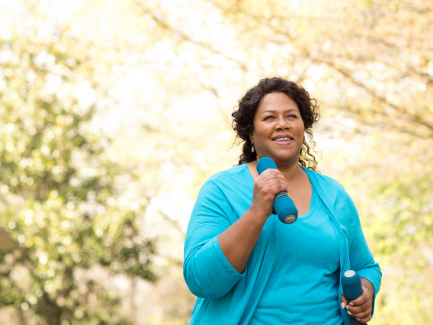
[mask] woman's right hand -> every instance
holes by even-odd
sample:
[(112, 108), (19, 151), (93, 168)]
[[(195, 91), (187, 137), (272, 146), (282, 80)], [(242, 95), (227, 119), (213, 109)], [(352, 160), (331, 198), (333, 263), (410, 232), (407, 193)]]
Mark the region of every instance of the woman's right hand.
[(284, 177), (280, 171), (276, 169), (268, 169), (263, 172), (260, 175), (254, 182), (253, 197), (253, 201), (249, 209), (252, 214), (257, 218), (261, 220), (266, 220), (272, 213), (274, 202), (275, 195), (282, 191), (288, 191), (287, 184)]

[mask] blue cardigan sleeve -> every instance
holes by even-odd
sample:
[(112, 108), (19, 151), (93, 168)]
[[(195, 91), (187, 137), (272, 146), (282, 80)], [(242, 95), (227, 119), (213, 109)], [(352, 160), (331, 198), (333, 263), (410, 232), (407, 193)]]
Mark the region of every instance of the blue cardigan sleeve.
[(362, 230), (360, 221), (357, 210), (350, 196), (346, 192), (346, 208), (349, 210), (350, 222), (349, 226), (351, 235), (351, 239), (349, 243), (350, 266), (352, 270), (356, 271), (360, 276), (368, 280), (372, 283), (375, 292), (374, 295), (372, 310), (372, 314), (373, 316), (376, 297), (380, 289), (382, 274), (378, 263), (374, 259), (366, 241)]
[(234, 212), (224, 194), (214, 180), (208, 180), (203, 186), (200, 191), (190, 218), (185, 241), (183, 274), (188, 287), (193, 294), (202, 298), (220, 298), (226, 295), (246, 273), (246, 269), (242, 275), (237, 272), (229, 262), (222, 251), (218, 242), (217, 236), (229, 227), (232, 223)]

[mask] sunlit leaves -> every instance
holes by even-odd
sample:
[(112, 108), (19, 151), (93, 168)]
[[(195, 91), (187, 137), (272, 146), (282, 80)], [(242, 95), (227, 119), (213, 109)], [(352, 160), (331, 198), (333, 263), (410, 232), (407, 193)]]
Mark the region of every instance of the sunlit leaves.
[(0, 307), (14, 305), (30, 323), (61, 324), (126, 324), (126, 319), (120, 310), (117, 294), (97, 278), (89, 275), (96, 270), (106, 278), (120, 274), (152, 281), (156, 278), (151, 268), (155, 247), (152, 241), (142, 237), (140, 231), (145, 202), (138, 202), (134, 207), (117, 204), (122, 197), (118, 184), (119, 179), (134, 173), (113, 162), (107, 153), (110, 141), (100, 130), (91, 125), (97, 99), (100, 95), (92, 83), (92, 66), (84, 62), (81, 56), (74, 57), (63, 49), (71, 43), (48, 39), (41, 43), (28, 38), (15, 37), (8, 41), (0, 39), (1, 61), (0, 114), (0, 156), (1, 224), (21, 245), (11, 253), (0, 253)]

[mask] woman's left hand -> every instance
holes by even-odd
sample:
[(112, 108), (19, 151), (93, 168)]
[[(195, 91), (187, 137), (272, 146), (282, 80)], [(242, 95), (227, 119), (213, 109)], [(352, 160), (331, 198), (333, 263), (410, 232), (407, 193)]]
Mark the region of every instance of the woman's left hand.
[(357, 298), (348, 304), (346, 298), (341, 294), (342, 309), (347, 308), (347, 313), (355, 318), (362, 323), (367, 323), (371, 318), (372, 307), (373, 301), (373, 295), (367, 287), (362, 286), (363, 291), (362, 295)]

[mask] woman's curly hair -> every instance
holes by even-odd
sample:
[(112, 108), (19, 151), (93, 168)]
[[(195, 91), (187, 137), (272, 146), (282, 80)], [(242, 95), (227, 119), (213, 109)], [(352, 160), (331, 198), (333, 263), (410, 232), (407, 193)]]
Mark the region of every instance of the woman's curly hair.
[(239, 160), (239, 165), (254, 161), (257, 157), (256, 152), (251, 152), (251, 141), (249, 136), (254, 129), (254, 118), (257, 110), (264, 96), (270, 93), (277, 92), (283, 93), (295, 101), (299, 109), (304, 125), (305, 131), (308, 135), (309, 141), (304, 140), (299, 159), (299, 164), (304, 167), (314, 170), (316, 170), (318, 162), (315, 157), (311, 152), (315, 148), (315, 143), (313, 139), (312, 128), (313, 124), (318, 122), (319, 118), (319, 106), (314, 98), (310, 98), (309, 93), (302, 87), (293, 82), (280, 78), (275, 77), (262, 79), (256, 86), (248, 90), (244, 96), (239, 102), (238, 108), (232, 113), (233, 121), (232, 126), (236, 134), (236, 140), (240, 139), (244, 142), (241, 154)]

